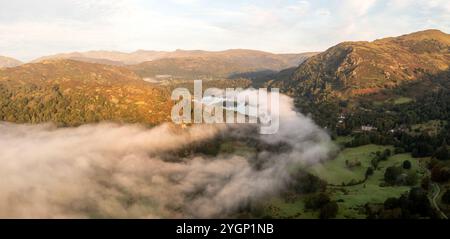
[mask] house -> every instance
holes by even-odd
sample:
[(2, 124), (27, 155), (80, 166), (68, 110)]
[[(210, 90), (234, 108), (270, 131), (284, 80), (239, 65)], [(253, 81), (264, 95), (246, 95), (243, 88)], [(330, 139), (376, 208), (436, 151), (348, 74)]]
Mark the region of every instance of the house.
[(367, 132), (373, 131), (378, 129), (377, 128), (369, 125), (364, 125), (366, 126), (361, 126), (361, 130)]

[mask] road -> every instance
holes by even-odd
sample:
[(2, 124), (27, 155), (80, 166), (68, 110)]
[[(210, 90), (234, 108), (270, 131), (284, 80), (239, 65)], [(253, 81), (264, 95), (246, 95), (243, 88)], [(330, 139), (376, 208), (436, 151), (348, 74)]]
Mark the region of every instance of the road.
[(445, 213), (443, 213), (441, 209), (439, 207), (436, 201), (440, 194), (441, 190), (438, 184), (434, 183), (431, 183), (432, 191), (433, 193), (430, 198), (431, 200), (432, 206), (437, 210), (440, 215), (440, 217), (444, 219), (448, 219), (448, 218)]

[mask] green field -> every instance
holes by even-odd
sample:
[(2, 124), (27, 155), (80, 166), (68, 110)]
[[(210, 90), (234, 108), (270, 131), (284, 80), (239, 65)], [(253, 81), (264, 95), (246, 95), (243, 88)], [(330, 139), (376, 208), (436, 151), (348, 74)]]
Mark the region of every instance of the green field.
[[(368, 167), (371, 166), (370, 162), (375, 152), (380, 151), (384, 151), (385, 149), (389, 149), (393, 150), (393, 147), (382, 146), (374, 145), (368, 145), (355, 148), (349, 148), (342, 150), (336, 159), (327, 162), (323, 164), (318, 164), (310, 168), (310, 172), (318, 176), (326, 181), (330, 184), (336, 185), (340, 185), (343, 183), (348, 183), (353, 180), (358, 181), (364, 179), (365, 173)], [(358, 160), (362, 165), (351, 169), (347, 167), (345, 161), (348, 160), (353, 161)]]
[(342, 146), (343, 146), (347, 143), (351, 142), (353, 139), (353, 137), (351, 136), (338, 136), (334, 141), (337, 145)]
[[(371, 165), (371, 161), (377, 151), (383, 151), (386, 149), (394, 149), (390, 146), (367, 145), (354, 148), (347, 148), (341, 151), (337, 158), (321, 164), (312, 166), (309, 170), (310, 172), (332, 184), (328, 186), (327, 192), (331, 195), (332, 199), (337, 201), (339, 206), (339, 212), (337, 218), (366, 218), (364, 210), (364, 205), (368, 203), (383, 203), (387, 198), (400, 196), (404, 193), (410, 190), (411, 186), (384, 186), (384, 173), (386, 168), (392, 166), (401, 166), (404, 161), (409, 160), (412, 164), (412, 168), (407, 171), (413, 171), (418, 173), (420, 179), (425, 173), (425, 159), (413, 159), (410, 154), (400, 154), (391, 156), (385, 161), (380, 162), (376, 171), (364, 183), (353, 186), (339, 186), (343, 183), (348, 183), (352, 181), (359, 181), (364, 179), (366, 170)], [(265, 207), (265, 214), (275, 218), (318, 218), (318, 212), (305, 211), (304, 206), (305, 196), (298, 196), (290, 200), (283, 199), (282, 197), (272, 199)], [(358, 160), (362, 165), (350, 169), (346, 165), (345, 160)]]
[(416, 159), (412, 158), (410, 154), (399, 154), (391, 157), (386, 161), (380, 162), (379, 167), (372, 176), (370, 176), (366, 182), (360, 185), (345, 187), (332, 187), (328, 190), (333, 193), (335, 200), (338, 200), (340, 208), (338, 218), (365, 218), (365, 215), (362, 209), (366, 203), (383, 203), (387, 198), (394, 197), (398, 197), (409, 190), (410, 186), (383, 186), (385, 168), (392, 166), (401, 166), (404, 160), (409, 160), (412, 164), (412, 168), (408, 171), (414, 171), (418, 173), (420, 179), (425, 174), (425, 170), (423, 160)]
[(292, 202), (288, 202), (281, 198), (277, 197), (270, 200), (270, 202), (264, 207), (264, 211), (265, 215), (269, 215), (273, 218), (280, 218), (287, 219), (285, 218), (294, 219), (307, 219), (318, 218), (318, 212), (309, 211), (305, 209), (304, 202), (304, 197), (298, 199)]
[(413, 99), (408, 97), (400, 97), (394, 100), (394, 104), (397, 105), (405, 104), (409, 103), (413, 101)]

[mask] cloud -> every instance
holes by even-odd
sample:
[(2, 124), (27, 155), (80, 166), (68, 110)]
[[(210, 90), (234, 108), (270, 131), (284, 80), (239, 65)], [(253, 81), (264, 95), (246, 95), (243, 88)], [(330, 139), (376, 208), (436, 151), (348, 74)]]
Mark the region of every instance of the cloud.
[[(95, 125), (87, 125), (76, 128), (56, 128), (51, 125), (18, 125), (0, 122), (0, 173), (2, 177), (0, 184), (0, 218), (187, 218), (225, 217), (234, 213), (244, 205), (251, 205), (265, 198), (280, 193), (290, 182), (290, 169), (297, 164), (316, 163), (328, 159), (333, 148), (328, 135), (318, 127), (308, 118), (293, 111), (291, 99), (282, 95), (280, 131), (277, 135), (266, 136), (257, 134), (254, 126), (240, 125), (231, 126), (221, 125), (196, 125), (184, 130), (167, 124), (150, 129), (134, 125), (120, 125), (104, 123)], [(192, 148), (215, 140), (219, 137), (231, 137), (235, 140), (252, 140), (262, 145), (263, 150), (255, 154), (219, 154), (216, 158), (194, 153), (183, 157), (186, 148)], [(272, 151), (268, 148), (279, 148), (280, 144), (286, 145), (286, 151)]]
[[(112, 50), (133, 51), (137, 49), (172, 50), (181, 48), (190, 49), (220, 50), (231, 48), (251, 48), (276, 52), (295, 52), (323, 50), (341, 41), (356, 40), (372, 40), (379, 37), (397, 35), (432, 27), (450, 32), (450, 2), (443, 0), (421, 1), (390, 0), (298, 1), (287, 0), (275, 1), (220, 1), (188, 0), (158, 1), (128, 0), (97, 1), (91, 0), (48, 0), (40, 1), (18, 0), (14, 2), (0, 1), (0, 28), (2, 35), (0, 39), (0, 53), (27, 60), (47, 54), (60, 52), (103, 49)], [(43, 29), (42, 33), (35, 29)]]

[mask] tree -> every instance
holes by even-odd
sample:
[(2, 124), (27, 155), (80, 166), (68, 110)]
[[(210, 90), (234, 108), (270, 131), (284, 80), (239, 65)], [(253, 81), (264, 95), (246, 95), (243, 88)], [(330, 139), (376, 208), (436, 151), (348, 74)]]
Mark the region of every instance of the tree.
[(308, 209), (317, 210), (321, 208), (325, 205), (329, 203), (331, 200), (328, 194), (324, 193), (317, 193), (319, 194), (312, 195), (306, 198), (305, 203), (305, 208)]
[(389, 198), (385, 200), (384, 205), (384, 209), (393, 209), (399, 207), (400, 204), (399, 199), (395, 198)]
[(383, 153), (386, 157), (390, 157), (392, 153), (390, 149), (386, 149)]
[(326, 189), (327, 184), (328, 183), (316, 176), (302, 171), (300, 171), (293, 175), (293, 179), (291, 183), (291, 187), (295, 192), (300, 194), (307, 193), (314, 193), (318, 192), (323, 191)]
[(405, 153), (405, 149), (401, 147), (396, 147), (394, 151), (395, 154), (401, 154)]
[(411, 169), (412, 165), (410, 161), (409, 160), (405, 160), (402, 165), (404, 169), (408, 169), (407, 170)]
[(421, 188), (427, 191), (429, 190), (430, 183), (430, 179), (427, 175), (427, 177), (424, 177), (421, 182)]
[(371, 164), (373, 168), (377, 169), (378, 167), (379, 162), (378, 159), (375, 158), (371, 160)]
[(446, 160), (450, 159), (450, 155), (448, 151), (448, 147), (445, 142), (441, 147), (439, 147), (437, 151), (434, 153), (434, 157), (439, 160)]
[(392, 166), (393, 167), (388, 167), (385, 172), (384, 177), (384, 178), (386, 182), (391, 184), (395, 184), (398, 178), (402, 173), (402, 172), (401, 168)]
[(443, 195), (441, 201), (442, 199), (442, 202), (446, 204), (450, 204), (450, 190), (447, 190)]
[(366, 177), (366, 178), (372, 175), (373, 175), (374, 171), (375, 170), (371, 167), (368, 167), (365, 175)]
[(409, 186), (413, 186), (417, 184), (418, 180), (418, 177), (416, 172), (409, 172), (406, 177), (405, 180), (405, 184)]
[(339, 208), (338, 204), (337, 203), (333, 201), (334, 202), (329, 202), (322, 207), (319, 215), (320, 219), (328, 219), (335, 218), (337, 215)]
[(445, 182), (449, 180), (450, 178), (450, 169), (446, 167), (442, 167), (441, 165), (437, 165), (433, 167), (431, 171), (431, 180), (435, 181), (436, 182)]

